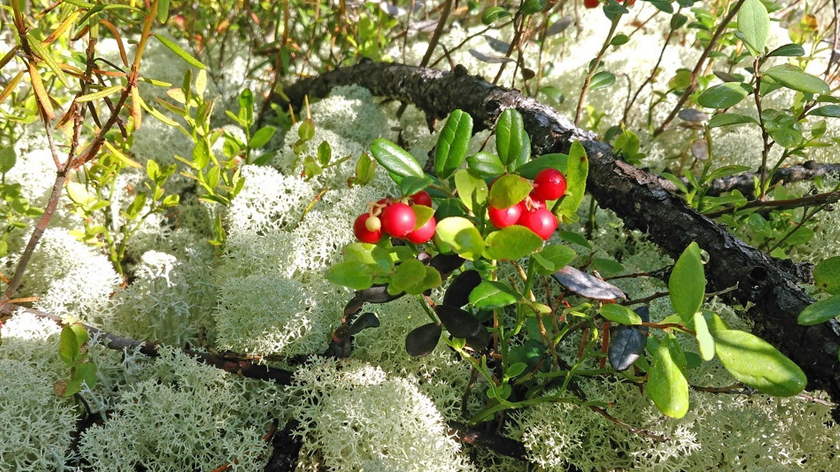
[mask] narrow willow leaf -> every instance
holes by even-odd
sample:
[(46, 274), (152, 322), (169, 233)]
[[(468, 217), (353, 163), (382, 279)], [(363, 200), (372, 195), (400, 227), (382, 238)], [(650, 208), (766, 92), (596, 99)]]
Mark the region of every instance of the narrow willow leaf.
[(131, 104), (130, 113), (134, 121), (134, 126), (135, 130), (139, 130), (142, 125), (142, 104), (139, 92), (139, 89), (136, 85), (131, 87)]
[(678, 364), (674, 359), (671, 347), (673, 341), (669, 338), (665, 338), (656, 349), (650, 368), (647, 386), (647, 392), (649, 397), (660, 411), (666, 415), (678, 419), (684, 417), (689, 407), (689, 393), (688, 384)]
[(12, 93), (19, 83), (23, 77), (26, 71), (21, 70), (8, 83), (0, 93), (0, 105)]
[(169, 14), (170, 0), (159, 0), (157, 10), (157, 17), (158, 21), (162, 24), (166, 24)]
[(81, 13), (79, 10), (73, 12), (66, 18), (62, 22), (48, 37), (43, 40), (42, 44), (47, 45), (53, 42), (61, 36), (69, 27), (76, 19)]
[(28, 43), (32, 49), (46, 64), (49, 69), (55, 74), (57, 79), (66, 87), (70, 87), (70, 84), (60, 65), (56, 61), (48, 50), (39, 41), (35, 40)]
[(121, 60), (125, 67), (129, 67), (127, 55), (125, 50), (121, 36), (115, 26), (110, 22), (104, 19), (100, 18), (99, 20), (101, 24), (102, 24), (108, 28), (115, 40), (117, 44)]
[(531, 254), (542, 246), (543, 242), (542, 238), (529, 229), (519, 225), (514, 225), (491, 233), (486, 237), (485, 257), (492, 260), (508, 260), (513, 261), (522, 258)]
[(29, 62), (28, 66), (32, 87), (38, 101), (46, 117), (46, 119), (50, 121), (55, 119), (55, 115), (53, 107), (45, 88), (44, 88), (42, 79), (38, 71), (33, 62)]
[(151, 33), (156, 38), (165, 46), (181, 58), (190, 65), (199, 69), (206, 69), (205, 65), (175, 43), (159, 33)]
[(805, 72), (798, 67), (790, 64), (785, 64), (772, 67), (765, 71), (764, 75), (768, 76), (780, 84), (791, 89), (807, 93), (815, 93), (826, 94), (830, 93), (830, 89), (826, 83), (821, 79)]
[(719, 330), (713, 332), (716, 353), (724, 367), (738, 380), (766, 394), (776, 396), (792, 396), (798, 394), (805, 388), (807, 381), (805, 374), (796, 364), (781, 353), (774, 347), (760, 338), (747, 332), (736, 330)]
[(469, 296), (469, 302), (480, 309), (487, 310), (493, 310), (514, 304), (520, 298), (519, 294), (506, 284), (498, 282), (485, 280), (472, 290)]
[(378, 138), (372, 143), (370, 148), (374, 158), (379, 164), (393, 174), (403, 177), (411, 176), (420, 177), (424, 176), (422, 168), (412, 155), (394, 143), (382, 138)]
[(835, 295), (830, 298), (815, 303), (805, 308), (798, 316), (797, 320), (799, 324), (807, 326), (822, 323), (840, 316), (840, 295)]
[(112, 154), (125, 164), (131, 167), (138, 169), (142, 169), (142, 165), (131, 159), (113, 146), (109, 141), (105, 140), (104, 145)]
[(82, 103), (100, 99), (106, 97), (124, 89), (125, 87), (121, 85), (116, 85), (118, 86), (113, 86), (102, 89), (95, 92), (84, 95), (77, 98), (76, 101)]
[(766, 45), (767, 38), (769, 34), (770, 24), (770, 19), (766, 8), (760, 0), (745, 0), (738, 13), (738, 30), (742, 33), (744, 42), (757, 54), (762, 54)]
[(675, 265), (669, 280), (669, 287), (671, 304), (675, 310), (686, 323), (693, 319), (694, 315), (701, 307), (704, 299), (706, 283), (703, 266), (700, 256), (700, 249), (696, 242), (692, 242), (683, 252)]
[(450, 115), (440, 133), (435, 149), (435, 172), (441, 180), (447, 179), (464, 162), (472, 135), (473, 121), (470, 115), (456, 108)]

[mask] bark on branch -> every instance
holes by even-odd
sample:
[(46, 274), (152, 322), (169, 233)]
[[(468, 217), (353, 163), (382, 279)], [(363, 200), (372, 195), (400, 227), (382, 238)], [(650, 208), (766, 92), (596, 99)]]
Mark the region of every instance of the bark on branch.
[(515, 91), (490, 84), (481, 77), (472, 76), (460, 65), (450, 72), (404, 65), (367, 61), (302, 80), (284, 90), (289, 102), (276, 95), (273, 100), (284, 105), (302, 106), (305, 95), (314, 98), (324, 97), (336, 86), (355, 84), (369, 89), (374, 95), (412, 103), (433, 119), (443, 119), (454, 109), (462, 109), (474, 118), (476, 130), (492, 128), (504, 108), (515, 108), (522, 114), (526, 129), (530, 136), (534, 155), (568, 151), (572, 141), (581, 141), (591, 162), (588, 189), (602, 207), (614, 211), (628, 227), (643, 231), (667, 253), (677, 256), (694, 240), (712, 256), (706, 268), (710, 291), (738, 287), (727, 295), (731, 301), (751, 306), (746, 315), (755, 323), (754, 332), (778, 348), (803, 368), (809, 379), (809, 388), (828, 390), (836, 404), (840, 399), (840, 365), (837, 354), (840, 343), (840, 330), (835, 322), (803, 328), (795, 321), (799, 312), (813, 302), (797, 284), (810, 279), (812, 266), (775, 259), (734, 237), (719, 225), (687, 206), (682, 198), (666, 190), (673, 187), (669, 182), (635, 167), (613, 156), (610, 145), (597, 140), (594, 134), (578, 129), (552, 109)]

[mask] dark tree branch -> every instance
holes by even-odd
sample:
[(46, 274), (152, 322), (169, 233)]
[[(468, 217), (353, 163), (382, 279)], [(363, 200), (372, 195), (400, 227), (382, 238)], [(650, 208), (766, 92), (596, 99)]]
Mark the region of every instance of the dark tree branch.
[[(300, 81), (284, 90), (293, 106), (300, 107), (305, 96), (324, 97), (336, 86), (353, 84), (368, 88), (374, 95), (412, 103), (431, 118), (442, 119), (455, 109), (461, 109), (474, 117), (476, 130), (491, 128), (505, 108), (515, 108), (522, 114), (526, 129), (531, 137), (533, 155), (568, 151), (572, 141), (581, 141), (590, 161), (588, 189), (602, 206), (615, 212), (628, 227), (646, 232), (651, 240), (672, 256), (678, 255), (694, 240), (712, 256), (706, 267), (710, 290), (715, 291), (738, 286), (726, 296), (729, 301), (751, 306), (746, 315), (755, 324), (754, 331), (779, 349), (804, 369), (808, 376), (810, 388), (827, 390), (836, 402), (840, 399), (840, 363), (837, 358), (840, 336), (835, 322), (806, 327), (796, 324), (797, 314), (814, 301), (796, 284), (811, 279), (811, 266), (775, 259), (736, 238), (714, 222), (686, 205), (682, 198), (666, 190), (672, 185), (662, 178), (639, 169), (615, 157), (608, 144), (598, 141), (594, 134), (578, 129), (552, 109), (515, 91), (492, 85), (480, 77), (468, 75), (462, 66), (448, 72), (397, 64), (388, 64), (365, 61), (355, 66), (339, 69)], [(275, 101), (288, 105), (282, 98), (274, 97)]]
[[(235, 356), (225, 356), (207, 352), (183, 351), (198, 361), (243, 377), (275, 382), (281, 385), (290, 385), (294, 379), (294, 372), (263, 365)], [(489, 448), (499, 454), (522, 460), (526, 458), (524, 445), (520, 442), (494, 433), (480, 430), (451, 420), (448, 424), (452, 434), (465, 444)], [(121, 351), (139, 349), (140, 353), (150, 357), (159, 357), (160, 344), (138, 341), (113, 334), (89, 325), (83, 325), (92, 337), (96, 336), (109, 349)], [(271, 472), (290, 471), (294, 469), (300, 444), (293, 442), (284, 446), (275, 442), (275, 450), (265, 470)], [(57, 315), (8, 303), (0, 307), (0, 314), (11, 315), (17, 311), (29, 313), (41, 318), (63, 325), (61, 318)], [(280, 434), (281, 444), (293, 436), (288, 426)]]
[[(821, 164), (810, 160), (800, 165), (780, 168), (775, 171), (770, 180), (770, 187), (780, 182), (789, 183), (829, 176), (836, 177), (840, 176), (840, 164)], [(755, 187), (754, 180), (758, 175), (750, 172), (733, 176), (723, 177), (712, 181), (706, 194), (710, 196), (717, 196), (737, 189), (749, 199), (753, 198)]]

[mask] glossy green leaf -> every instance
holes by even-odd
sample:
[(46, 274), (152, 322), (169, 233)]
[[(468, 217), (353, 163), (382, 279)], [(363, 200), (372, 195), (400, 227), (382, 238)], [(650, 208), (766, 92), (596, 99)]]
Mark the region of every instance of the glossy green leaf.
[(462, 217), (447, 217), (437, 223), (437, 229), (434, 238), (439, 247), (443, 246), (443, 249), (449, 249), (465, 259), (471, 260), (475, 260), (481, 257), (485, 246), (485, 243), (480, 233), (470, 220)]
[(486, 152), (479, 152), (466, 159), (469, 170), (484, 178), (495, 177), (505, 173), (505, 166), (497, 155)]
[(805, 55), (805, 50), (801, 45), (797, 44), (787, 44), (779, 47), (767, 54), (767, 57), (800, 57)]
[(501, 209), (508, 208), (518, 203), (527, 197), (533, 188), (532, 182), (518, 175), (512, 174), (508, 174), (500, 177), (493, 183), (490, 189), (488, 201), (491, 206)]
[(382, 138), (378, 138), (369, 146), (375, 160), (383, 167), (393, 174), (402, 177), (414, 176), (415, 177), (424, 177), (423, 169), (412, 155), (394, 143)]
[(248, 143), (248, 147), (252, 149), (257, 149), (263, 147), (274, 135), (276, 131), (276, 127), (272, 126), (264, 126), (255, 132), (251, 138)]
[(514, 225), (489, 234), (486, 239), (486, 246), (484, 250), (484, 254), (488, 259), (495, 260), (516, 260), (529, 255), (542, 246), (543, 240), (531, 230), (522, 226)]
[(473, 121), (470, 115), (456, 108), (450, 115), (440, 133), (435, 149), (435, 172), (441, 180), (447, 179), (464, 162), (472, 135)]
[(669, 338), (665, 338), (657, 347), (651, 363), (647, 385), (647, 392), (648, 396), (663, 414), (678, 419), (684, 417), (689, 407), (689, 394), (688, 383), (678, 365), (674, 359), (670, 348), (673, 341)]
[(421, 177), (409, 176), (402, 179), (400, 183), (400, 194), (403, 196), (411, 196), (427, 188), (433, 181), (432, 179), (425, 175)]
[(706, 90), (698, 96), (697, 102), (704, 107), (719, 109), (732, 107), (744, 99), (751, 91), (750, 86), (746, 84), (737, 82), (729, 82), (713, 86)]
[(59, 345), (59, 358), (68, 366), (72, 366), (78, 355), (80, 346), (78, 342), (76, 334), (70, 326), (66, 326), (61, 330)]
[(329, 268), (326, 273), (326, 279), (333, 283), (351, 288), (357, 290), (367, 289), (373, 285), (373, 276), (368, 269), (368, 266), (357, 261), (349, 260), (337, 264)]
[(502, 7), (495, 6), (486, 9), (482, 14), (482, 23), (485, 25), (490, 25), (499, 18), (506, 17), (512, 14)]
[(0, 148), (0, 173), (5, 174), (14, 167), (16, 163), (17, 155), (15, 150), (13, 146), (4, 146)]
[(556, 153), (554, 154), (546, 154), (532, 160), (515, 169), (515, 173), (520, 175), (528, 179), (533, 180), (539, 172), (547, 168), (551, 168), (559, 170), (565, 174), (566, 173), (567, 161), (568, 157), (566, 154)]
[(798, 316), (797, 320), (800, 325), (813, 325), (822, 323), (840, 316), (840, 295), (835, 295), (827, 299), (815, 303), (805, 308)]
[(495, 131), (496, 137), (496, 149), (502, 163), (507, 165), (516, 160), (525, 149), (525, 144), (528, 139), (524, 129), (524, 125), (521, 114), (516, 110), (512, 108), (508, 108), (502, 113), (497, 122)]
[(532, 257), (534, 261), (538, 264), (536, 270), (539, 275), (549, 275), (561, 269), (572, 262), (578, 254), (570, 247), (558, 244), (552, 244), (544, 247), (539, 253), (535, 253)]
[(642, 319), (636, 312), (625, 306), (612, 303), (608, 303), (600, 307), (599, 312), (600, 315), (609, 321), (623, 325), (638, 325), (642, 323)]
[(749, 116), (733, 113), (720, 113), (711, 118), (708, 124), (709, 128), (713, 128), (749, 123), (757, 124), (757, 121), (753, 118)]
[[(420, 261), (416, 259), (410, 259), (396, 266), (388, 287), (388, 293), (392, 294), (397, 294), (402, 292), (411, 293), (410, 289), (414, 286), (420, 285), (425, 277), (425, 270), (426, 266)], [(422, 289), (421, 291), (414, 293), (422, 293)]]
[(155, 33), (151, 34), (156, 38), (166, 47), (181, 58), (190, 65), (199, 69), (206, 69), (205, 65), (175, 43), (161, 34)]
[(695, 333), (695, 337), (698, 343), (701, 358), (705, 361), (709, 361), (713, 359), (715, 354), (715, 344), (704, 315), (701, 311), (694, 314), (693, 322), (693, 326)]
[(514, 304), (520, 298), (519, 294), (506, 284), (493, 281), (484, 280), (476, 287), (471, 292), (469, 296), (469, 302), (478, 308), (484, 310), (493, 310)]
[(583, 146), (578, 140), (572, 143), (568, 157), (565, 175), (567, 184), (566, 192), (560, 204), (558, 215), (561, 224), (577, 221), (577, 212), (583, 200), (586, 190), (586, 182), (588, 177), (589, 161)]
[(738, 29), (742, 34), (743, 41), (751, 47), (753, 51), (759, 54), (763, 54), (769, 32), (770, 24), (769, 15), (766, 8), (760, 0), (745, 0), (738, 13)]
[(832, 294), (836, 294), (840, 293), (840, 256), (835, 256), (822, 261), (815, 266), (813, 273), (815, 284), (818, 288)]
[(700, 255), (700, 249), (696, 242), (692, 242), (681, 255), (675, 265), (669, 280), (669, 287), (671, 304), (675, 310), (686, 323), (693, 319), (695, 313), (699, 311), (704, 300), (706, 283), (703, 266)]
[(590, 82), (590, 90), (596, 90), (608, 87), (614, 83), (616, 79), (615, 75), (608, 71), (600, 71), (593, 76)]
[(790, 396), (798, 394), (805, 388), (807, 381), (805, 374), (796, 364), (781, 353), (774, 347), (760, 338), (747, 332), (736, 330), (720, 330), (712, 333), (715, 340), (715, 350), (722, 364), (737, 380), (766, 394), (776, 396)]
[(470, 211), (472, 211), (485, 203), (487, 199), (489, 192), (487, 184), (483, 179), (473, 174), (472, 172), (465, 169), (456, 171), (454, 179), (459, 198)]
[(826, 83), (821, 79), (813, 75), (807, 73), (798, 67), (790, 64), (782, 64), (770, 68), (765, 71), (764, 75), (769, 76), (777, 82), (791, 89), (807, 93), (815, 93), (826, 94), (830, 93), (830, 89)]
[(817, 116), (835, 118), (840, 118), (840, 105), (825, 105), (812, 109), (808, 114), (808, 116)]

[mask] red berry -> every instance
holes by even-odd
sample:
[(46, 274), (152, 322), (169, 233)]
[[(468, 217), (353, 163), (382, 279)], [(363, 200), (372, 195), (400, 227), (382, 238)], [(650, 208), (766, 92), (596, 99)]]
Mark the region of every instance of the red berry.
[(508, 208), (500, 209), (490, 206), (488, 208), (488, 214), (490, 222), (496, 227), (500, 229), (516, 224), (519, 220), (523, 212), (524, 207), (522, 203), (519, 203)]
[(421, 244), (430, 241), (436, 232), (436, 221), (434, 217), (431, 217), (424, 225), (419, 228), (414, 230), (407, 235), (406, 239), (411, 242), (417, 244)]
[(417, 193), (410, 196), (410, 198), (414, 204), (422, 205), (431, 207), (432, 203), (431, 196), (425, 191), (421, 191)]
[(379, 230), (371, 231), (367, 226), (367, 222), (369, 218), (376, 218), (367, 213), (363, 213), (356, 218), (353, 227), (354, 233), (358, 240), (365, 243), (375, 244), (381, 239), (382, 235), (381, 229)]
[(545, 201), (558, 199), (566, 192), (566, 181), (565, 177), (559, 170), (551, 168), (547, 168), (538, 173), (534, 180), (534, 189), (532, 193), (537, 199)]
[(403, 238), (414, 229), (416, 222), (416, 217), (414, 211), (405, 203), (398, 202), (390, 205), (384, 209), (380, 217), (382, 222), (382, 229), (389, 235), (396, 238)]
[(599, 0), (584, 0), (584, 6), (589, 9), (591, 9), (596, 8), (600, 6), (600, 4)]
[(544, 240), (548, 240), (558, 226), (558, 220), (549, 210), (542, 208), (536, 210), (523, 212), (518, 224), (526, 227), (538, 235)]

